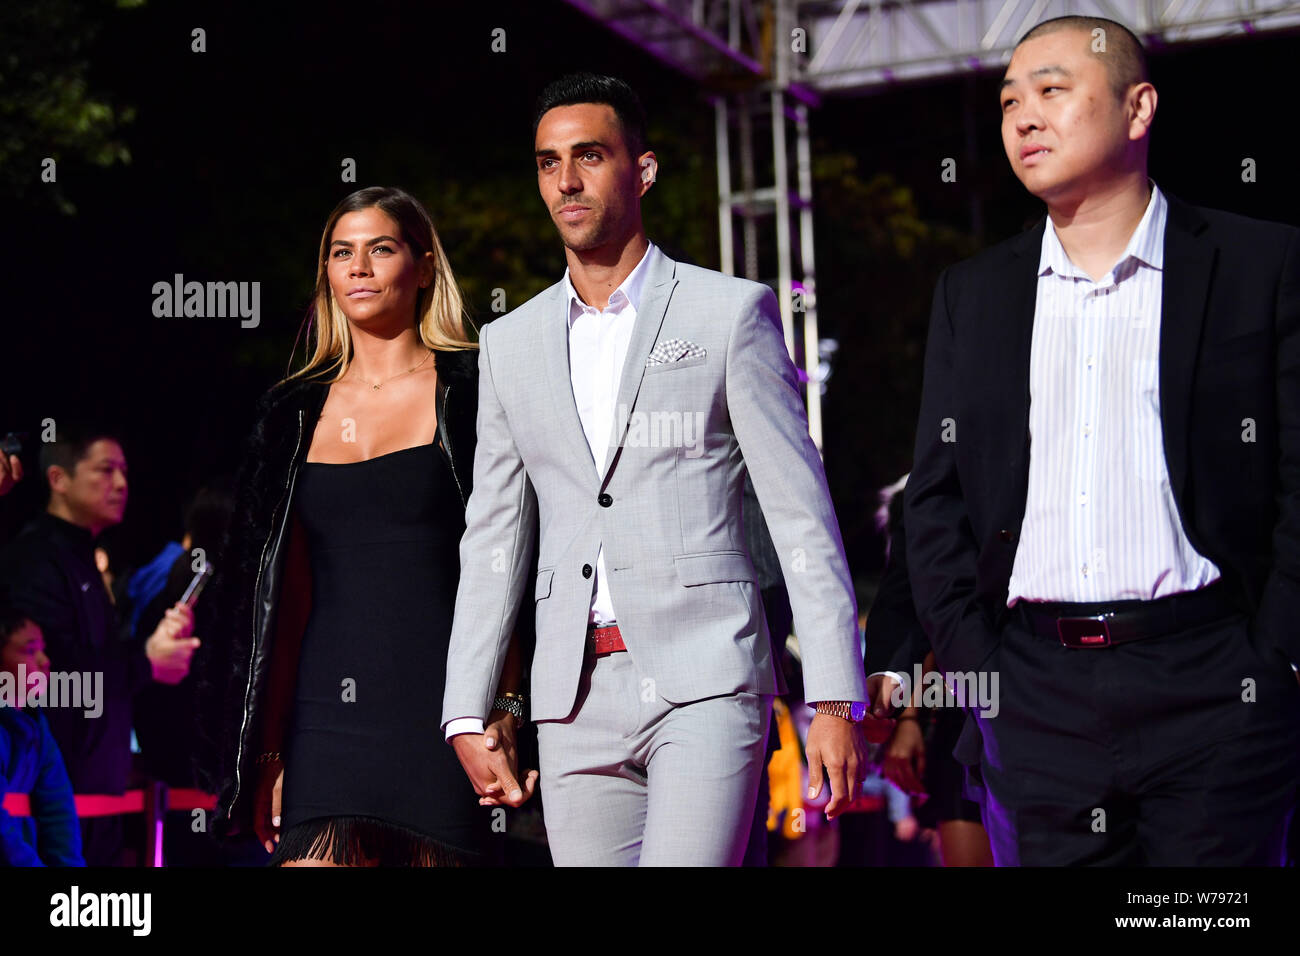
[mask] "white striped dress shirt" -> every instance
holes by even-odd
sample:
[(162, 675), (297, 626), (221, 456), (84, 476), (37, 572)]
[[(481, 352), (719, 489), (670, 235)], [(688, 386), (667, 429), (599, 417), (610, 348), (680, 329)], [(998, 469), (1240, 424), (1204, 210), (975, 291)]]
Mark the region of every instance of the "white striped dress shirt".
[(1075, 602), (1152, 599), (1205, 586), (1220, 577), (1220, 570), (1189, 544), (1176, 508), (1163, 449), (1159, 386), (1159, 355), (1166, 200), (1152, 182), (1151, 200), (1122, 255), (1109, 273), (1096, 282), (1069, 260), (1049, 216), (1041, 246), (1030, 362), (1030, 458), (1026, 509), (1009, 584), (1008, 606), (1019, 600)]

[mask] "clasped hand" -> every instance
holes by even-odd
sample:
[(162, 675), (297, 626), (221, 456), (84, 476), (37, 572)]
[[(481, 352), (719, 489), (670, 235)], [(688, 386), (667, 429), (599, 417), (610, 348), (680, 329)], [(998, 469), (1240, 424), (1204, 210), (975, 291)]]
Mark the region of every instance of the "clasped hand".
[(527, 770), (522, 786), (518, 780), (517, 745), (516, 727), (513, 716), (500, 711), (493, 712), (483, 734), (465, 733), (453, 736), (451, 743), (483, 806), (502, 806), (519, 807), (531, 797), (535, 789), (539, 775), (537, 770)]

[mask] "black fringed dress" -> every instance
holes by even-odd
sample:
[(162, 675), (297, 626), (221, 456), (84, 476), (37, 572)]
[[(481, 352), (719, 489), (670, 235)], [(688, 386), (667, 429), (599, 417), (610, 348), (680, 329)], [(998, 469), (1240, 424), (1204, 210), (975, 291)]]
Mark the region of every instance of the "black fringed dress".
[(328, 854), (337, 863), (376, 861), (381, 865), (456, 865), (500, 862), (502, 842), (490, 808), (483, 807), (439, 726), (464, 521), (460, 508), (439, 507), (438, 502), (459, 502), (450, 467), (436, 443), (409, 448), (353, 464), (305, 463), (299, 473), (294, 506), (307, 534), (312, 577), (312, 609), (301, 647), (294, 704), (284, 749), (281, 838), (270, 864)]

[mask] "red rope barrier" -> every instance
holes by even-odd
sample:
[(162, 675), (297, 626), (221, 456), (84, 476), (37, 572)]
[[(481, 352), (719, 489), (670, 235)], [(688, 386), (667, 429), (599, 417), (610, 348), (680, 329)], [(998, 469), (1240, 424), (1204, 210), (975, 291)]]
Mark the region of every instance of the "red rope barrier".
[[(142, 813), (145, 809), (144, 790), (135, 789), (120, 795), (92, 794), (75, 794), (76, 811), (79, 818), (100, 817), (123, 814)], [(194, 788), (178, 788), (167, 791), (167, 809), (181, 811), (197, 809), (214, 810), (216, 801), (216, 796)], [(14, 817), (31, 817), (29, 795), (22, 793), (7, 793), (4, 797), (4, 810)]]

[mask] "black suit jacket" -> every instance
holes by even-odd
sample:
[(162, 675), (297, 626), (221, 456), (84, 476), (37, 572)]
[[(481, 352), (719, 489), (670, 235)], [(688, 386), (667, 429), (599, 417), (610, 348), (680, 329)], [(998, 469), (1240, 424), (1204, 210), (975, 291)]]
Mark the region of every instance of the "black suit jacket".
[[(1256, 645), (1300, 662), (1300, 340), (1300, 229), (1191, 206), (1168, 195), (1159, 355), (1159, 383), (1164, 452), (1178, 513), (1191, 545), (1219, 567), (1228, 586), (1253, 617)], [(994, 651), (1007, 613), (1008, 583), (1025, 511), (1029, 461), (1030, 349), (1044, 221), (1025, 233), (947, 269), (939, 279), (933, 304), (913, 467), (905, 495), (908, 562), (916, 608), (943, 670), (978, 670)], [(955, 441), (944, 441), (947, 420), (955, 430)], [(1254, 441), (1242, 440), (1253, 422)]]

